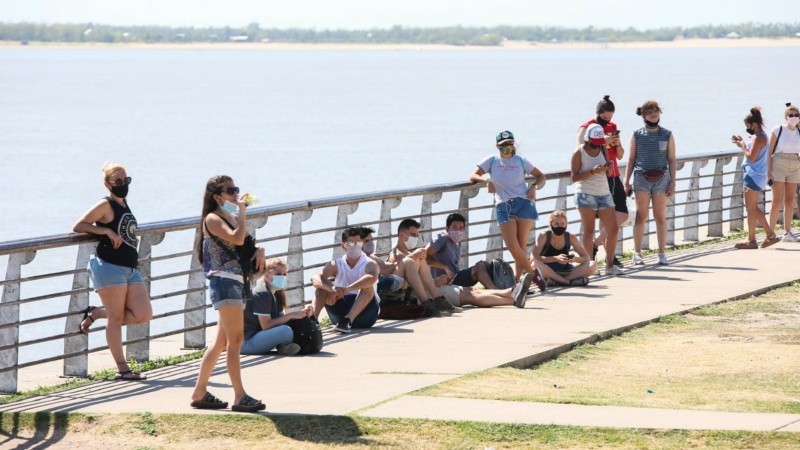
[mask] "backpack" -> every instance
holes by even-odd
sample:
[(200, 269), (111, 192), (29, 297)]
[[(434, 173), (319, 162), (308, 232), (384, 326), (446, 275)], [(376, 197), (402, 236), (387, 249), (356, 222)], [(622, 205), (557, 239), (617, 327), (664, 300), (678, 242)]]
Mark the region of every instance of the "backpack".
[(395, 291), (389, 291), (379, 294), (380, 300), (380, 307), (379, 318), (383, 320), (405, 320), (426, 317), (426, 309), (411, 299), (411, 289), (400, 289)]
[(308, 317), (300, 319), (294, 319), (287, 322), (293, 332), (293, 342), (300, 346), (300, 350), (299, 354), (311, 354), (319, 352), (323, 346), (323, 340), (322, 333), (317, 322)]
[(516, 283), (513, 269), (509, 264), (501, 259), (495, 258), (490, 263), (490, 272), (489, 270), (490, 277), (498, 289), (504, 289), (514, 287)]

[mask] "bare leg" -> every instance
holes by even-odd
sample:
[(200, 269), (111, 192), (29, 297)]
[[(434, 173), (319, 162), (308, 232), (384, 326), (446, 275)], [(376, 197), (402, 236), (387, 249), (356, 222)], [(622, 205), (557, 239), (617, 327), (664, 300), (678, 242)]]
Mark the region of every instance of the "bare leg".
[(583, 233), (581, 243), (591, 256), (594, 232), (595, 228), (595, 219), (597, 215), (597, 210), (586, 208), (578, 208), (583, 228)]
[(767, 233), (767, 237), (773, 237), (775, 234), (768, 221), (764, 213), (760, 208), (758, 202), (760, 192), (745, 188), (744, 195), (745, 204), (747, 211), (748, 239), (750, 241), (756, 241), (756, 225), (759, 224), (764, 228)]
[(241, 375), (240, 352), (243, 339), (243, 316), (242, 307), (238, 305), (223, 306), (218, 310), (220, 319), (219, 322), (225, 333), (227, 343), (226, 350), (226, 366), (230, 380), (234, 390), (234, 403), (238, 403), (246, 394), (242, 382)]
[[(787, 183), (775, 181), (772, 187), (772, 200), (770, 210), (769, 219), (770, 227), (774, 230), (777, 224), (780, 210), (784, 203), (785, 185)], [(785, 223), (783, 227), (787, 227)]]
[(587, 277), (593, 275), (597, 272), (597, 263), (594, 261), (588, 261), (573, 267), (569, 274), (564, 278), (568, 281), (582, 277)]
[(499, 226), (503, 237), (504, 242), (512, 255), (515, 263), (515, 276), (518, 281), (520, 277), (524, 272), (533, 273), (533, 268), (530, 263), (527, 252), (527, 242), (528, 236), (533, 225), (533, 221), (526, 219), (518, 219), (509, 221)]
[(95, 310), (92, 315), (96, 318), (103, 317), (107, 318), (106, 333), (106, 338), (108, 346), (116, 365), (118, 372), (124, 372), (130, 370), (123, 351), (122, 342), (121, 329), (125, 315), (125, 308), (128, 285), (123, 286), (114, 286), (102, 288), (98, 292), (102, 303), (104, 307), (102, 312)]
[(459, 296), (459, 301), (461, 305), (471, 305), (481, 307), (504, 306), (514, 305), (514, 300), (511, 294), (512, 288), (502, 290), (494, 289), (477, 290), (467, 287), (461, 288)]
[(558, 283), (563, 284), (568, 284), (568, 279), (553, 270), (546, 264), (538, 261), (534, 261), (535, 266), (542, 272), (543, 277), (547, 280), (553, 280)]
[(227, 342), (225, 332), (222, 326), (218, 323), (216, 337), (211, 347), (207, 348), (201, 360), (200, 368), (196, 382), (195, 388), (191, 397), (192, 400), (202, 400), (207, 391), (207, 387), (210, 376), (221, 354), (223, 349), (227, 346)]
[(659, 193), (652, 196), (653, 208), (653, 214), (656, 225), (658, 248), (659, 252), (664, 252), (666, 247), (667, 232), (666, 215), (667, 196), (663, 193)]
[(485, 261), (479, 261), (476, 265), (472, 266), (471, 270), (471, 274), (473, 278), (478, 280), (485, 288), (490, 289), (496, 289), (497, 287), (493, 282), (489, 274), (489, 263)]
[(608, 232), (607, 233), (605, 245), (606, 259), (606, 267), (610, 267), (613, 266), (613, 261), (615, 254), (616, 246), (618, 235), (618, 229), (615, 212), (612, 208), (606, 208), (598, 211), (598, 214), (600, 221)]
[(633, 231), (634, 249), (636, 253), (641, 252), (644, 233), (644, 226), (648, 218), (650, 205), (650, 195), (645, 192), (635, 192), (637, 209)]
[(791, 225), (793, 218), (795, 198), (796, 191), (797, 187), (797, 183), (786, 182), (785, 185), (784, 208), (783, 214), (784, 220), (784, 227), (787, 232), (791, 231)]
[(396, 270), (396, 274), (404, 278), (413, 291), (417, 298), (424, 301), (435, 297), (435, 290), (433, 296), (429, 293), (421, 278), (416, 260), (407, 257), (401, 260)]
[(318, 318), (321, 311), (328, 302), (332, 302), (335, 298), (335, 293), (320, 288), (316, 288), (314, 294), (314, 298), (312, 302), (314, 311), (314, 315)]
[(152, 308), (149, 296), (145, 288), (144, 284), (132, 284), (128, 286), (125, 304), (125, 312), (123, 320), (123, 324), (138, 324), (147, 323), (152, 317)]

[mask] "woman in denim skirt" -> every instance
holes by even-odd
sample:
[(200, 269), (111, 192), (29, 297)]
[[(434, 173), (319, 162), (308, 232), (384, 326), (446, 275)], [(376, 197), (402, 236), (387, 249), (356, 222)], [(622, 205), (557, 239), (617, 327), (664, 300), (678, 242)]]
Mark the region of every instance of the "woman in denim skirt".
[[(230, 176), (221, 175), (213, 177), (208, 181), (204, 195), (200, 229), (196, 246), (197, 256), (202, 263), (204, 272), (209, 281), (209, 292), (212, 304), (218, 315), (217, 335), (212, 346), (207, 349), (202, 359), (198, 376), (192, 396), (191, 406), (200, 409), (219, 409), (228, 407), (228, 403), (222, 401), (207, 391), (208, 381), (222, 351), (226, 349), (226, 365), (229, 377), (234, 390), (234, 403), (231, 410), (243, 412), (255, 412), (265, 409), (264, 403), (246, 394), (241, 380), (240, 352), (243, 340), (243, 309), (247, 300), (244, 296), (244, 273), (236, 253), (236, 247), (244, 244), (247, 237), (245, 194), (239, 197), (239, 190)], [(255, 271), (262, 271), (265, 265), (264, 250), (260, 248), (255, 253)]]
[[(535, 203), (537, 190), (545, 184), (545, 178), (542, 172), (527, 159), (517, 154), (514, 136), (510, 131), (503, 131), (496, 136), (497, 155), (490, 155), (480, 162), (469, 178), (472, 183), (487, 183), (488, 192), (494, 194), (496, 206), (496, 218), (505, 244), (515, 260), (515, 274), (518, 281), (524, 276), (523, 283), (528, 284), (527, 273), (542, 291), (546, 290), (546, 283), (539, 270), (533, 267), (529, 259), (527, 250), (529, 234), (538, 216)], [(535, 176), (535, 183), (528, 187), (525, 177), (529, 174)], [(490, 179), (484, 179), (483, 174), (490, 174)]]
[(104, 185), (110, 194), (92, 206), (74, 225), (73, 231), (101, 236), (95, 255), (90, 261), (89, 267), (92, 283), (102, 302), (102, 307), (91, 306), (86, 309), (79, 330), (88, 334), (90, 325), (97, 319), (106, 318), (106, 338), (109, 349), (115, 361), (117, 371), (116, 380), (140, 381), (147, 377), (131, 370), (125, 358), (122, 346), (122, 325), (147, 323), (152, 317), (150, 299), (138, 269), (138, 240), (136, 236), (137, 222), (130, 209), (126, 199), (132, 178), (128, 176), (125, 167), (120, 164), (108, 163), (103, 166)]

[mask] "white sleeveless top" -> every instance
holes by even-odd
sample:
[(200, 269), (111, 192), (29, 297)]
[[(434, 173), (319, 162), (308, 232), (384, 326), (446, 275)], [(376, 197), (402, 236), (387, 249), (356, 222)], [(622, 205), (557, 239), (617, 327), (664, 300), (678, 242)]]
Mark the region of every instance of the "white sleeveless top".
[[(334, 287), (346, 287), (358, 280), (365, 274), (365, 268), (371, 259), (362, 252), (361, 256), (353, 268), (351, 268), (346, 261), (346, 255), (336, 259), (337, 274), (334, 281)], [(358, 294), (358, 290), (353, 290), (346, 293), (348, 294)]]
[[(587, 179), (576, 182), (576, 192), (586, 194), (597, 196), (602, 196), (610, 194), (608, 185), (607, 176), (605, 171), (601, 171), (596, 174), (592, 175)], [(581, 149), (581, 171), (588, 171), (599, 165), (603, 166), (606, 162), (604, 154), (601, 150), (597, 156), (593, 157), (588, 154), (583, 146)]]

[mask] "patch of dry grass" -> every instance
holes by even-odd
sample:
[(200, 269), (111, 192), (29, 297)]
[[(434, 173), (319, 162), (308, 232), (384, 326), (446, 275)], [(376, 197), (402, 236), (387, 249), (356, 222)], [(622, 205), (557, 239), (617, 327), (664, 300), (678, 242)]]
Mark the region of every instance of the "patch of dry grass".
[(660, 322), (594, 345), (580, 347), (532, 370), (501, 368), (470, 375), (420, 391), (424, 395), (523, 401), (727, 411), (800, 413), (800, 288), (796, 285), (774, 291), (759, 297), (706, 307), (686, 316), (669, 316)]

